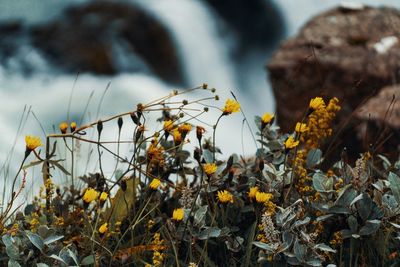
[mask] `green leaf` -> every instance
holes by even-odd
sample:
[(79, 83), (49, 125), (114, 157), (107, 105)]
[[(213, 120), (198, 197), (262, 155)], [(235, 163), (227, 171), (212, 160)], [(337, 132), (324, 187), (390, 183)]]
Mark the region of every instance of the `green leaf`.
[(42, 251), (44, 246), (44, 243), (42, 239), (39, 235), (32, 233), (28, 231), (25, 232), (28, 238), (35, 247)]
[(328, 219), (329, 219), (329, 218), (334, 216), (334, 214), (325, 214), (327, 215), (322, 215), (316, 218), (316, 220), (317, 222), (324, 221)]
[(199, 226), (201, 227), (204, 226), (205, 222), (205, 220), (208, 206), (201, 206), (196, 212), (194, 216), (194, 223)]
[(313, 175), (313, 186), (316, 191), (321, 192), (329, 192), (333, 190), (333, 179), (324, 175), (323, 173), (318, 172)]
[(6, 247), (6, 254), (12, 259), (18, 259), (20, 258), (18, 247), (14, 245), (10, 245)]
[(66, 265), (67, 266), (69, 265), (60, 257), (54, 254), (50, 256), (49, 257), (58, 261)]
[(89, 265), (94, 264), (95, 260), (95, 257), (92, 255), (88, 255), (90, 256), (86, 256), (85, 259), (84, 257), (81, 263), (81, 265)]
[(297, 221), (292, 225), (292, 228), (300, 227), (309, 223), (311, 219), (309, 218), (311, 217), (306, 217), (305, 219)]
[(43, 263), (38, 263), (37, 262), (36, 267), (49, 267), (47, 264)]
[(356, 201), (356, 205), (358, 213), (364, 222), (365, 221), (369, 218), (369, 217), (371, 213), (373, 205), (373, 201), (372, 200), (367, 193), (363, 193), (363, 196), (361, 200), (357, 202)]
[(353, 232), (351, 233), (356, 233), (358, 229), (358, 223), (356, 217), (352, 215), (350, 215), (347, 220), (347, 222), (351, 231)]
[(314, 249), (320, 249), (318, 250), (329, 252), (336, 253), (336, 251), (337, 250), (333, 249), (327, 245), (322, 243), (316, 245), (315, 244)]
[(396, 173), (390, 172), (388, 176), (388, 179), (390, 183), (390, 188), (398, 204), (400, 204), (400, 177), (395, 174)]
[(8, 267), (21, 267), (21, 266), (18, 262), (13, 259), (10, 259), (8, 262)]
[(300, 262), (304, 262), (307, 251), (307, 247), (304, 245), (300, 244), (299, 240), (297, 239), (296, 238), (294, 245), (294, 252), (296, 257)]
[(274, 249), (269, 245), (265, 243), (257, 241), (254, 241), (252, 244), (262, 249), (266, 250), (270, 252), (274, 252)]
[(360, 235), (371, 235), (373, 234), (379, 229), (381, 221), (377, 220), (368, 220), (365, 225), (365, 226), (362, 227), (359, 232)]
[(45, 245), (48, 245), (61, 239), (65, 237), (61, 235), (54, 235), (56, 236), (52, 236), (48, 237), (43, 241)]
[(319, 149), (311, 149), (308, 154), (307, 157), (306, 163), (308, 168), (312, 168), (319, 164), (322, 160), (322, 151)]
[(131, 210), (132, 207), (136, 201), (136, 193), (139, 180), (138, 178), (132, 178), (126, 181), (126, 186), (127, 186), (125, 191), (120, 188), (117, 192), (114, 198), (111, 199), (111, 207), (107, 208), (104, 214), (104, 218), (111, 218), (110, 222), (122, 221), (128, 214)]
[(12, 245), (13, 245), (13, 239), (11, 235), (10, 234), (6, 234), (2, 236), (2, 239), (3, 243), (6, 247)]
[(322, 266), (321, 260), (316, 258), (312, 258), (314, 259), (307, 260), (306, 264), (310, 266), (316, 267), (321, 266)]
[(218, 237), (219, 237), (221, 233), (221, 229), (220, 229), (217, 227), (210, 227), (200, 232), (198, 237), (200, 240), (204, 240), (209, 238)]
[(62, 165), (55, 161), (53, 161), (49, 160), (50, 163), (54, 165), (59, 169), (65, 174), (67, 175), (71, 175)]
[(22, 169), (25, 170), (34, 166), (41, 164), (43, 161), (33, 161), (28, 164), (23, 166)]
[(77, 257), (74, 252), (72, 252), (68, 247), (67, 249), (68, 255), (71, 257), (76, 265), (79, 266), (79, 262)]

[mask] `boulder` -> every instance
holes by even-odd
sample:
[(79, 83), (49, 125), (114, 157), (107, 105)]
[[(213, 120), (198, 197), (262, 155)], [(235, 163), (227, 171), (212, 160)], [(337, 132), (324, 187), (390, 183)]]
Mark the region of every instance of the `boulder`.
[(400, 85), (395, 85), (391, 86), (387, 86), (381, 89), (378, 94), (370, 98), (357, 109), (355, 113), (355, 116), (359, 123), (356, 129), (356, 132), (358, 139), (363, 141), (365, 146), (370, 146), (373, 151), (385, 154), (390, 158), (394, 158), (398, 157), (400, 134)]
[(278, 40), (279, 40), (283, 37), (285, 30), (284, 20), (279, 10), (274, 2), (270, 0), (254, 0), (250, 1), (246, 0), (204, 0), (211, 6), (225, 23), (235, 34), (239, 41), (239, 48), (248, 48), (261, 47), (263, 48), (275, 46)]
[(168, 31), (161, 23), (141, 9), (130, 4), (107, 1), (93, 1), (88, 4), (76, 6), (67, 9), (62, 16), (53, 21), (31, 27), (30, 32), (33, 45), (41, 51), (45, 58), (49, 59), (55, 66), (72, 73), (81, 72), (88, 72), (98, 74), (110, 75), (125, 71), (131, 72), (140, 71), (152, 72), (168, 82), (179, 84), (183, 81), (178, 55), (175, 49), (175, 45)]
[(310, 20), (300, 31), (298, 35), (284, 42), (273, 56), (267, 67), (269, 72), (269, 78), (276, 98), (277, 110), (277, 122), (283, 131), (293, 131), (296, 122), (300, 121), (306, 110), (310, 99), (317, 96), (321, 96), (327, 99), (333, 97), (339, 98), (342, 109), (338, 117), (339, 122), (347, 123), (347, 119), (353, 116), (355, 109), (367, 99), (376, 95), (382, 87), (389, 85), (400, 79), (400, 42), (398, 32), (398, 25), (400, 25), (400, 12), (392, 8), (373, 8), (364, 6), (356, 8), (338, 7), (321, 14)]

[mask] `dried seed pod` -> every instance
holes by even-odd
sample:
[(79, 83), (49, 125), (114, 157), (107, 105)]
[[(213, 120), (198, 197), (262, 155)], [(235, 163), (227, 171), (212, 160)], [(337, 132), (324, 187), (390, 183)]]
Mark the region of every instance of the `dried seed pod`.
[(99, 137), (100, 136), (103, 129), (103, 123), (100, 119), (97, 124), (97, 129)]
[(122, 117), (119, 117), (117, 122), (119, 130), (120, 129), (121, 130), (123, 124), (123, 120)]

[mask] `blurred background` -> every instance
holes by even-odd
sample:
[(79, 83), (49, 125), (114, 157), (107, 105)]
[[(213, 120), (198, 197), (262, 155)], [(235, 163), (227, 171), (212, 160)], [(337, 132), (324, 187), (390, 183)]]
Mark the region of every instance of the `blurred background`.
[[(221, 100), (220, 106), (234, 92), (251, 123), (254, 115), (262, 115), (265, 111), (274, 112), (275, 108), (274, 98), (268, 82), (265, 66), (268, 60), (281, 41), (295, 34), (304, 23), (319, 12), (340, 4), (339, 0), (139, 0), (114, 1), (63, 0), (0, 0), (0, 162), (4, 164), (22, 156), (24, 149), (23, 136), (27, 134), (40, 135), (44, 139), (44, 132), (51, 134), (61, 121), (75, 121), (83, 123), (133, 109), (137, 103), (149, 101), (177, 89), (189, 88), (205, 83), (216, 88)], [(244, 153), (253, 153), (255, 147), (248, 130), (242, 132), (238, 126), (242, 124), (243, 116), (237, 115), (224, 121), (217, 136), (217, 142), (227, 154), (241, 150), (240, 143), (232, 144), (243, 137), (246, 149)], [(375, 6), (386, 5), (400, 7), (400, 0), (370, 0), (361, 2)], [(9, 157), (15, 143), (14, 157)]]

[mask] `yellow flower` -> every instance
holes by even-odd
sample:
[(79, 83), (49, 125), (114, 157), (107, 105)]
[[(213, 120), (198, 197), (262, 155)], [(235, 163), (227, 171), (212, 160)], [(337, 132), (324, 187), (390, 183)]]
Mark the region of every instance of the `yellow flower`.
[(186, 133), (186, 134), (191, 131), (192, 127), (192, 125), (187, 123), (185, 123), (181, 125), (178, 128), (179, 132), (182, 134)]
[(106, 223), (102, 224), (99, 228), (99, 230), (98, 230), (100, 234), (103, 234), (108, 231), (108, 223)]
[(76, 122), (72, 122), (70, 125), (71, 132), (74, 132), (77, 126)]
[(65, 134), (67, 131), (68, 127), (68, 123), (66, 122), (62, 122), (61, 124), (60, 122), (59, 128), (61, 132), (61, 133)]
[(233, 203), (233, 195), (229, 192), (225, 190), (221, 191), (218, 191), (217, 196), (217, 197), (219, 201), (219, 202), (224, 203), (229, 202)]
[(28, 135), (26, 136), (25, 137), (26, 149), (29, 151), (31, 151), (42, 145), (40, 138), (38, 137)]
[(175, 143), (179, 144), (182, 140), (182, 136), (178, 129), (175, 128), (172, 132), (172, 135)]
[(268, 112), (264, 113), (264, 114), (261, 119), (262, 123), (267, 124), (271, 122), (274, 118), (274, 115), (273, 115)]
[(316, 97), (312, 99), (311, 99), (309, 104), (309, 108), (314, 109), (312, 110), (317, 110), (323, 108), (325, 108), (325, 104), (324, 100), (320, 97)]
[(224, 115), (227, 115), (232, 113), (239, 112), (240, 110), (240, 104), (236, 101), (232, 99), (227, 99), (224, 107), (223, 110), (222, 109)]
[(108, 193), (104, 192), (101, 193), (99, 198), (101, 202), (102, 202), (106, 201), (108, 197)]
[(296, 123), (295, 130), (296, 132), (301, 133), (308, 131), (310, 129), (306, 126), (308, 125), (304, 123), (298, 123), (300, 122)]
[(248, 195), (250, 199), (254, 199), (256, 197), (256, 193), (257, 193), (259, 189), (256, 185), (255, 187), (251, 187), (249, 190)]
[(257, 192), (255, 196), (257, 202), (260, 203), (265, 203), (271, 199), (273, 198), (272, 194), (263, 192)]
[(164, 123), (163, 129), (168, 132), (170, 131), (175, 127), (172, 120), (165, 120)]
[(180, 221), (184, 218), (184, 209), (182, 208), (177, 208), (179, 209), (174, 209), (172, 217), (173, 220)]
[(217, 167), (216, 164), (212, 163), (207, 163), (203, 165), (204, 171), (208, 176), (212, 175), (213, 174), (217, 171)]
[(99, 194), (95, 189), (91, 188), (87, 188), (82, 199), (87, 203), (89, 203), (96, 199), (97, 199), (97, 198)]
[(291, 149), (296, 147), (299, 143), (299, 141), (295, 141), (295, 140), (292, 136), (288, 136), (290, 137), (286, 140), (284, 144), (286, 149)]
[(159, 179), (155, 178), (151, 181), (151, 182), (149, 186), (151, 189), (155, 190), (160, 186), (161, 182)]

